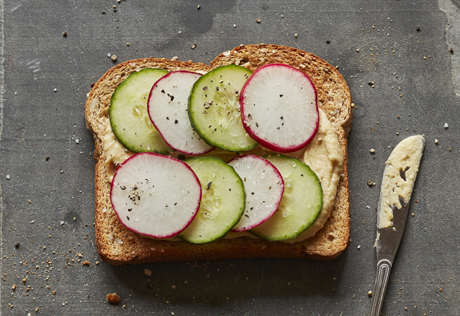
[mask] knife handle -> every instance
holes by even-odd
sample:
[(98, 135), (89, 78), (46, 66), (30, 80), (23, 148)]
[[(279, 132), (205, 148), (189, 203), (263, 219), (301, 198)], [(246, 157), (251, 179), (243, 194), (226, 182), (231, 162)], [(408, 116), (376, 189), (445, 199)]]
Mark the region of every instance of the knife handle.
[(377, 272), (374, 290), (371, 305), (369, 316), (379, 316), (382, 308), (389, 279), (392, 266), (392, 264), (389, 260), (383, 259), (378, 262), (377, 267)]

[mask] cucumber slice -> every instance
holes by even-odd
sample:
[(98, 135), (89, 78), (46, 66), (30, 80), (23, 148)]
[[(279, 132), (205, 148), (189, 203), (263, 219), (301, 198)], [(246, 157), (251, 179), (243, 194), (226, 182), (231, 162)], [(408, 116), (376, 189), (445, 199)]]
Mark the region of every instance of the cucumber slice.
[(257, 146), (257, 142), (252, 139), (247, 133), (244, 128), (241, 118), (239, 98), (240, 91), (243, 85), (252, 73), (251, 71), (243, 67), (234, 65), (228, 65), (219, 67), (204, 75), (196, 81), (189, 96), (188, 109), (191, 123), (196, 132), (210, 145), (229, 151), (247, 151)]
[(186, 241), (197, 244), (201, 244), (211, 242), (223, 237), (238, 223), (244, 211), (245, 205), (245, 193), (243, 183), (241, 179), (233, 168), (220, 159), (215, 157), (198, 157), (186, 159), (184, 162), (190, 166), (197, 176), (201, 183), (202, 195), (200, 208), (195, 218), (192, 222), (178, 237)]
[(147, 109), (147, 102), (150, 91), (154, 83), (169, 72), (161, 69), (152, 69), (148, 68), (130, 74), (115, 90), (112, 96), (109, 110), (109, 114), (111, 126), (114, 133), (118, 139), (125, 147), (134, 152), (153, 152), (165, 154), (171, 149), (165, 142), (150, 120)]
[(319, 178), (309, 167), (297, 159), (281, 155), (263, 157), (270, 162), (278, 169), (282, 176), (284, 181), (284, 191), (282, 200), (275, 214), (262, 224), (249, 231), (259, 237), (271, 241), (276, 241), (294, 238), (310, 226), (314, 222), (322, 207), (322, 190)]

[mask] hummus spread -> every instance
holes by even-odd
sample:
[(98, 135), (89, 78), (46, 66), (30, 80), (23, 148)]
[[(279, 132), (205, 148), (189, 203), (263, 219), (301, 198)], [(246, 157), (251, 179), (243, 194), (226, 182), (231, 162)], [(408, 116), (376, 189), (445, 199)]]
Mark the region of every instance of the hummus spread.
[(410, 200), (413, 187), (418, 171), (425, 143), (423, 136), (417, 135), (406, 138), (395, 147), (387, 161), (382, 182), (380, 197), (380, 211), (378, 215), (378, 228), (390, 228), (393, 224), (393, 208), (402, 208), (400, 198), (407, 204)]
[[(317, 175), (321, 182), (323, 193), (323, 203), (322, 208), (315, 221), (310, 227), (295, 238), (283, 242), (293, 243), (302, 241), (315, 235), (315, 233), (323, 227), (334, 205), (339, 180), (342, 172), (343, 164), (343, 155), (342, 148), (339, 143), (336, 130), (323, 111), (319, 108), (319, 125), (317, 133), (311, 141), (303, 148), (294, 152), (283, 155), (294, 157), (300, 160), (309, 166)], [(119, 142), (111, 130), (110, 123), (107, 118), (106, 128), (101, 138), (103, 144), (105, 161), (107, 169), (107, 178), (110, 183), (119, 164), (120, 164), (135, 153), (128, 150)], [(215, 156), (227, 161), (235, 157), (236, 153), (225, 151), (217, 148), (203, 156)], [(261, 146), (259, 146), (244, 153), (262, 156), (275, 153)], [(231, 232), (225, 238), (235, 238), (243, 236), (257, 238), (248, 232), (237, 233)], [(169, 156), (176, 158), (180, 155), (177, 151), (169, 154)], [(181, 240), (176, 237), (169, 240)]]

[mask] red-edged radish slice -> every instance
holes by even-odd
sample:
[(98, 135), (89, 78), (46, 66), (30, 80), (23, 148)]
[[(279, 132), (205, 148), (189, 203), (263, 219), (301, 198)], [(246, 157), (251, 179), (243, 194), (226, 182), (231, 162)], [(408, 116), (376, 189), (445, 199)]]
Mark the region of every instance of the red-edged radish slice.
[(267, 160), (255, 155), (246, 155), (237, 157), (228, 162), (235, 170), (243, 181), (246, 194), (246, 204), (245, 211), (238, 224), (233, 229), (233, 231), (240, 232), (249, 230), (269, 219), (275, 213), (282, 198), (284, 189), (284, 182), (280, 173), (276, 167)]
[(146, 236), (157, 238), (164, 238), (171, 237), (181, 232), (191, 223), (198, 211), (201, 199), (201, 185), (195, 174), (188, 165), (174, 158), (152, 153), (141, 153), (128, 158), (117, 170), (112, 181), (111, 192), (111, 201), (114, 209), (121, 223), (129, 229)]
[(150, 92), (147, 108), (151, 120), (167, 144), (174, 149), (190, 155), (199, 155), (204, 154), (214, 149), (214, 147), (210, 146), (194, 131), (191, 125), (188, 114), (188, 99), (192, 87), (195, 82), (201, 75), (197, 73), (185, 71), (176, 71), (168, 74), (159, 79), (153, 86)]
[(246, 82), (242, 89), (240, 97), (241, 109), (245, 129), (249, 135), (261, 145), (271, 150), (284, 153), (296, 151), (306, 145), (313, 137), (317, 130), (319, 122), (316, 89), (308, 76), (293, 67), (282, 64), (269, 64), (258, 69)]

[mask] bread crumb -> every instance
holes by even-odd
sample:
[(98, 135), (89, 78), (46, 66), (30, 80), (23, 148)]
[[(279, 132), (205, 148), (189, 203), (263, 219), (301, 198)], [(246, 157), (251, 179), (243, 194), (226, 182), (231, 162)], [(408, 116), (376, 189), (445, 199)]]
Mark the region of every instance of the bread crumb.
[(117, 57), (114, 53), (110, 58), (113, 60), (111, 61), (116, 61), (117, 59)]
[(84, 266), (89, 266), (90, 264), (90, 262), (89, 261), (85, 261), (81, 264)]
[(108, 301), (113, 304), (115, 304), (119, 303), (120, 299), (118, 295), (115, 293), (111, 294), (107, 294), (106, 297), (107, 301)]
[(259, 18), (260, 19), (256, 19), (256, 22), (260, 24), (261, 23), (261, 19)]
[(144, 273), (148, 276), (151, 276), (152, 275), (152, 271), (149, 269), (144, 269)]
[(372, 294), (372, 291), (368, 291), (367, 295), (368, 293), (368, 297), (369, 295), (371, 298)]

